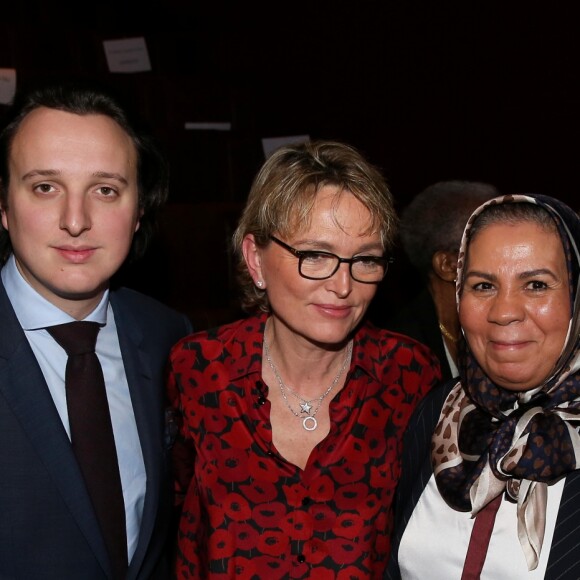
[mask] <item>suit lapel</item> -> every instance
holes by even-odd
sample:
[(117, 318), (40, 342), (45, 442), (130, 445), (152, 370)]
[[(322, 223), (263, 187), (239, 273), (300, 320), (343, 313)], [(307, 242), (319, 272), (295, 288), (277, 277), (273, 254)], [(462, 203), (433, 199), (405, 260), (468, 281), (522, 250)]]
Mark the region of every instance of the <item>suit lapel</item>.
[(559, 508), (557, 520), (545, 577), (550, 580), (574, 578), (580, 578), (580, 552), (579, 548), (580, 528), (580, 471), (576, 470), (567, 476)]
[(114, 312), (120, 346), (142, 451), (147, 479), (147, 484), (138, 543), (130, 565), (129, 578), (135, 577), (144, 559), (154, 528), (158, 507), (158, 499), (160, 492), (160, 483), (159, 442), (156, 435), (160, 428), (156, 421), (156, 409), (160, 408), (157, 398), (159, 394), (152, 384), (152, 376), (150, 362), (144, 346), (145, 338), (139, 318), (136, 314), (129, 311), (129, 306), (118, 293), (111, 292), (111, 303)]
[(401, 477), (397, 486), (394, 504), (395, 508), (395, 515), (394, 532), (392, 536), (391, 552), (384, 579), (391, 580), (401, 579), (398, 561), (398, 551), (403, 534), (417, 504), (433, 472), (430, 454), (430, 441), (446, 397), (453, 386), (455, 382), (449, 382), (444, 385), (438, 386), (422, 400), (412, 416), (405, 433), (404, 438), (401, 471)]
[(12, 308), (5, 291), (4, 286), (0, 283), (0, 381), (0, 393), (19, 421), (24, 432), (37, 452), (40, 461), (44, 463), (63, 499), (102, 566), (108, 573), (109, 567), (107, 552), (84, 483), (65, 430), (52, 399), (39, 365)]
[(445, 383), (453, 377), (447, 359), (444, 340), (438, 326), (439, 322), (436, 309), (435, 304), (429, 292), (426, 289), (421, 292), (416, 302), (413, 303), (417, 305), (417, 319), (420, 325), (420, 333), (417, 337), (420, 341), (427, 345), (439, 359), (442, 375), (441, 383)]

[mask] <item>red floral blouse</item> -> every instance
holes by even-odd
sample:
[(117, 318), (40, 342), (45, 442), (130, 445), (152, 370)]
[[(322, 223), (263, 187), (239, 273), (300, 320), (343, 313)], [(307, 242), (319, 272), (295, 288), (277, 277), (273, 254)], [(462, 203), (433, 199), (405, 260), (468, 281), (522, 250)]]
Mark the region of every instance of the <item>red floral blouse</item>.
[(440, 378), (439, 364), (427, 348), (409, 338), (366, 324), (355, 334), (351, 364), (344, 388), (336, 394), (330, 405), (331, 431), (312, 452), (305, 471), (285, 460), (273, 446), (268, 387), (261, 380), (263, 336), (266, 314), (242, 320), (210, 331), (199, 332), (181, 340), (172, 350), (168, 388), (178, 430), (173, 449), (177, 498), (183, 509), (179, 527), (176, 572), (177, 578), (223, 578), (273, 580), (281, 578), (352, 579), (382, 578), (390, 548), (391, 504), (400, 469), (401, 438), (413, 408)]

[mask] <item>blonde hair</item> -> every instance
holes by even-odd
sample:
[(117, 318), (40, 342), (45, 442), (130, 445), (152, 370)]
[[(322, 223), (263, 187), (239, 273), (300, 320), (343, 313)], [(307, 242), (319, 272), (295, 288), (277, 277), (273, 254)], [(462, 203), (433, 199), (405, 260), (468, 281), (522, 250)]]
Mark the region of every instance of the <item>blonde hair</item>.
[(312, 210), (318, 191), (325, 186), (336, 186), (339, 192), (349, 192), (365, 206), (371, 215), (366, 234), (379, 234), (385, 253), (392, 248), (396, 233), (397, 219), (392, 196), (381, 172), (371, 164), (352, 146), (333, 141), (316, 141), (281, 147), (267, 159), (254, 179), (245, 207), (233, 236), (233, 247), (238, 263), (238, 280), (241, 291), (241, 307), (247, 311), (269, 311), (269, 304), (265, 292), (256, 288), (250, 275), (242, 253), (242, 242), (248, 234), (253, 234), (257, 245), (263, 247), (270, 243), (269, 235), (276, 234), (287, 237), (309, 226)]

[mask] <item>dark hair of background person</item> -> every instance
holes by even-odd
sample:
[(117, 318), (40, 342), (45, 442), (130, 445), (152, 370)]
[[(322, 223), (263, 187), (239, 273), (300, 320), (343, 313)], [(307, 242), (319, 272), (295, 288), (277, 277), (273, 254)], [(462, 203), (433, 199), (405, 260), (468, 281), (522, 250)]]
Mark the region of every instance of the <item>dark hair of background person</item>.
[[(36, 109), (45, 107), (79, 115), (104, 115), (116, 122), (130, 137), (136, 149), (139, 207), (141, 211), (140, 226), (134, 236), (128, 261), (141, 257), (144, 253), (155, 231), (158, 212), (167, 200), (169, 191), (169, 168), (168, 163), (158, 144), (141, 123), (129, 113), (130, 109), (111, 88), (87, 81), (72, 81), (66, 82), (39, 84), (27, 90), (16, 94), (11, 106), (2, 120), (2, 128), (0, 132), (0, 202), (5, 208), (8, 203), (8, 191), (10, 179), (9, 161), (11, 145), (24, 118)], [(0, 226), (0, 265), (4, 264), (13, 251), (8, 232)]]
[(452, 180), (438, 182), (421, 191), (401, 213), (400, 226), (400, 238), (403, 249), (411, 263), (426, 281), (432, 269), (432, 257), (436, 251), (458, 252), (464, 227), (469, 216), (477, 206), (500, 194), (497, 188), (491, 184), (475, 181)]

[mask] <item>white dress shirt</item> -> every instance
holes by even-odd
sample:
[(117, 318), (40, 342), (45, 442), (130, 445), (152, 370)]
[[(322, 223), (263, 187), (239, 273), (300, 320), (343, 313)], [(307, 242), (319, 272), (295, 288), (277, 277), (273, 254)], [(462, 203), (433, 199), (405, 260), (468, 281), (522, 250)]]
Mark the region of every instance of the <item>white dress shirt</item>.
[[(398, 560), (402, 579), (460, 580), (474, 522), (470, 512), (459, 512), (449, 507), (439, 492), (433, 474), (417, 503), (402, 537), (398, 554)], [(535, 570), (528, 571), (525, 557), (518, 539), (517, 522), (517, 504), (503, 500), (497, 513), (487, 554), (480, 578), (482, 580), (539, 580), (544, 578), (565, 480), (565, 477), (557, 483), (548, 487), (545, 534), (538, 566)]]

